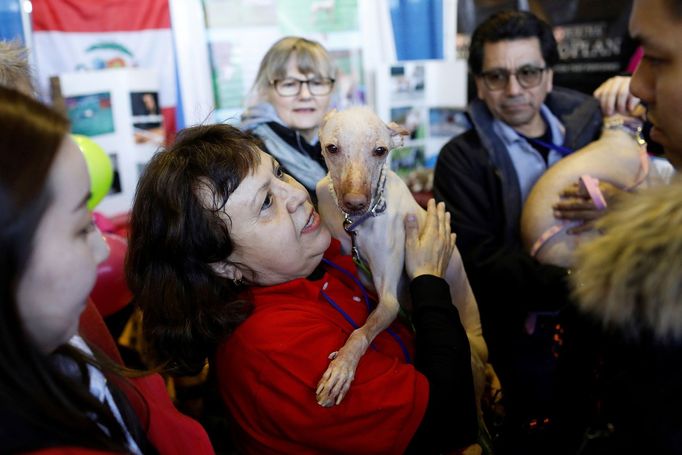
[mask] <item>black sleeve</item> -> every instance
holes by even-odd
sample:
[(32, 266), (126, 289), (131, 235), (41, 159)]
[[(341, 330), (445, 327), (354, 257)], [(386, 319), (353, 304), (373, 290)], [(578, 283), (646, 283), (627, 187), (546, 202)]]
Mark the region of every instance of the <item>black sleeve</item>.
[(415, 368), (428, 378), (430, 389), (426, 413), (411, 442), (407, 452), (416, 454), (439, 453), (468, 446), (476, 442), (478, 434), (478, 424), (468, 339), (456, 308), (452, 303), (447, 282), (439, 277), (423, 275), (414, 279), (410, 285), (413, 307), (412, 321), (416, 331), (416, 345)]
[(482, 313), (492, 314), (502, 319), (509, 317), (515, 320), (522, 320), (529, 311), (551, 311), (559, 309), (567, 304), (568, 289), (565, 278), (567, 270), (555, 266), (541, 264), (524, 251), (520, 243), (517, 232), (507, 232), (506, 227), (509, 223), (505, 218), (501, 177), (495, 173), (476, 133), (472, 130), (445, 145), (439, 155), (434, 176), (434, 193), (437, 201), (443, 201), (451, 215), (452, 231), (457, 234), (457, 246), (462, 256), (467, 273)]

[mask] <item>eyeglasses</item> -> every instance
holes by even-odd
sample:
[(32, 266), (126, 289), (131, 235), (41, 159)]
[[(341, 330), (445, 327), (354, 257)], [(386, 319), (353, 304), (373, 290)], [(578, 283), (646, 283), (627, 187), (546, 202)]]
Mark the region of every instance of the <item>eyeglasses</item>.
[(316, 78), (307, 80), (303, 80), (292, 78), (287, 78), (282, 80), (277, 80), (270, 82), (274, 87), (276, 92), (281, 96), (285, 97), (296, 96), (300, 94), (303, 84), (307, 84), (310, 94), (317, 96), (323, 96), (328, 94), (332, 91), (335, 81), (333, 78)]
[(533, 88), (539, 85), (542, 80), (544, 72), (547, 68), (539, 67), (531, 65), (523, 65), (514, 72), (504, 69), (495, 69), (481, 72), (480, 75), (488, 89), (494, 91), (503, 89), (507, 87), (511, 76), (514, 75), (522, 88), (527, 89)]

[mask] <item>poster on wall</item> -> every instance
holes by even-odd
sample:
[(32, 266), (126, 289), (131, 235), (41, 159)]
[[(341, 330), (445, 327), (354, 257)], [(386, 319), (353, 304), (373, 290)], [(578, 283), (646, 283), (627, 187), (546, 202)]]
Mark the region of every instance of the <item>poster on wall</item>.
[(111, 160), (114, 171), (113, 183), (109, 193), (95, 209), (101, 213), (111, 216), (130, 211), (139, 175), (148, 161), (164, 142), (164, 125), (158, 102), (159, 96), (159, 76), (155, 71), (119, 68), (90, 72), (61, 73), (57, 79), (62, 98), (55, 101), (63, 104), (72, 126), (72, 133), (89, 136), (106, 151)]
[(531, 3), (531, 11), (552, 25), (558, 46), (560, 61), (554, 68), (554, 81), (556, 85), (572, 88), (590, 94), (605, 80), (624, 71), (628, 66), (630, 59), (635, 52), (636, 44), (628, 35), (628, 22), (633, 0), (547, 0)]
[(238, 123), (242, 110), (247, 106), (256, 102), (258, 95), (252, 89), (261, 59), (272, 44), (285, 36), (295, 35), (318, 41), (328, 50), (338, 70), (332, 104), (336, 109), (366, 102), (365, 76), (362, 67), (362, 43), (359, 26), (357, 0), (203, 0), (206, 22), (215, 106), (214, 120)]
[(40, 89), (45, 99), (50, 97), (48, 81), (52, 77), (64, 73), (94, 71), (113, 68), (150, 68), (158, 73), (157, 102), (166, 130), (165, 134), (173, 134), (176, 126), (175, 116), (176, 94), (175, 66), (168, 0), (110, 0), (106, 2), (63, 0), (32, 0), (33, 52), (35, 56), (37, 75)]

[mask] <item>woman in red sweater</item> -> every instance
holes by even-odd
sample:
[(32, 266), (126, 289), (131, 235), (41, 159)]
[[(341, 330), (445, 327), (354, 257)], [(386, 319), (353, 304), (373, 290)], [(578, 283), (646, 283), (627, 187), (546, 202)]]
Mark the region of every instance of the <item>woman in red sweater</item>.
[(155, 156), (142, 174), (132, 214), (127, 276), (136, 301), (143, 308), (145, 336), (158, 363), (178, 373), (200, 370), (209, 356), (221, 395), (235, 423), (234, 442), (243, 453), (404, 453), (407, 449), (419, 453), (436, 453), (466, 448), (476, 454), (477, 422), (467, 338), (442, 276), (454, 244), (444, 207), (430, 203), (428, 221), (420, 233), (415, 221), (407, 219), (407, 269), (410, 276), (413, 307), (410, 324), (399, 320), (377, 338), (360, 361), (354, 382), (342, 403), (336, 405), (317, 393), (316, 387), (333, 356), (354, 329), (363, 323), (375, 303), (360, 283), (351, 257), (341, 255), (339, 246), (321, 222), (305, 188), (282, 171), (277, 161), (262, 151), (251, 137), (225, 124), (191, 127), (179, 133), (175, 145)]

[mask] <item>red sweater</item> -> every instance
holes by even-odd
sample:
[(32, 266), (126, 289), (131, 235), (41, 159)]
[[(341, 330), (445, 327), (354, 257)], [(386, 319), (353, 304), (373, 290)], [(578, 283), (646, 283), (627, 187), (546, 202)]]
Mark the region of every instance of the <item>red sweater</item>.
[[(315, 453), (403, 453), (424, 416), (428, 398), (428, 383), (425, 377), (408, 364), (398, 342), (385, 331), (378, 336), (360, 361), (350, 390), (341, 404), (330, 408), (323, 408), (317, 404), (315, 394), (317, 384), (329, 364), (328, 355), (344, 344), (354, 327), (322, 296), (322, 290), (360, 326), (365, 322), (368, 312), (358, 285), (341, 272), (327, 266), (327, 271), (320, 280), (297, 279), (280, 285), (253, 289), (254, 312), (219, 348), (216, 359), (221, 394), (238, 427), (234, 441), (244, 453), (310, 454)], [(325, 257), (357, 276), (356, 269), (349, 256), (341, 256), (339, 244), (333, 241)], [(391, 326), (413, 355), (414, 336), (405, 326), (395, 323)]]

